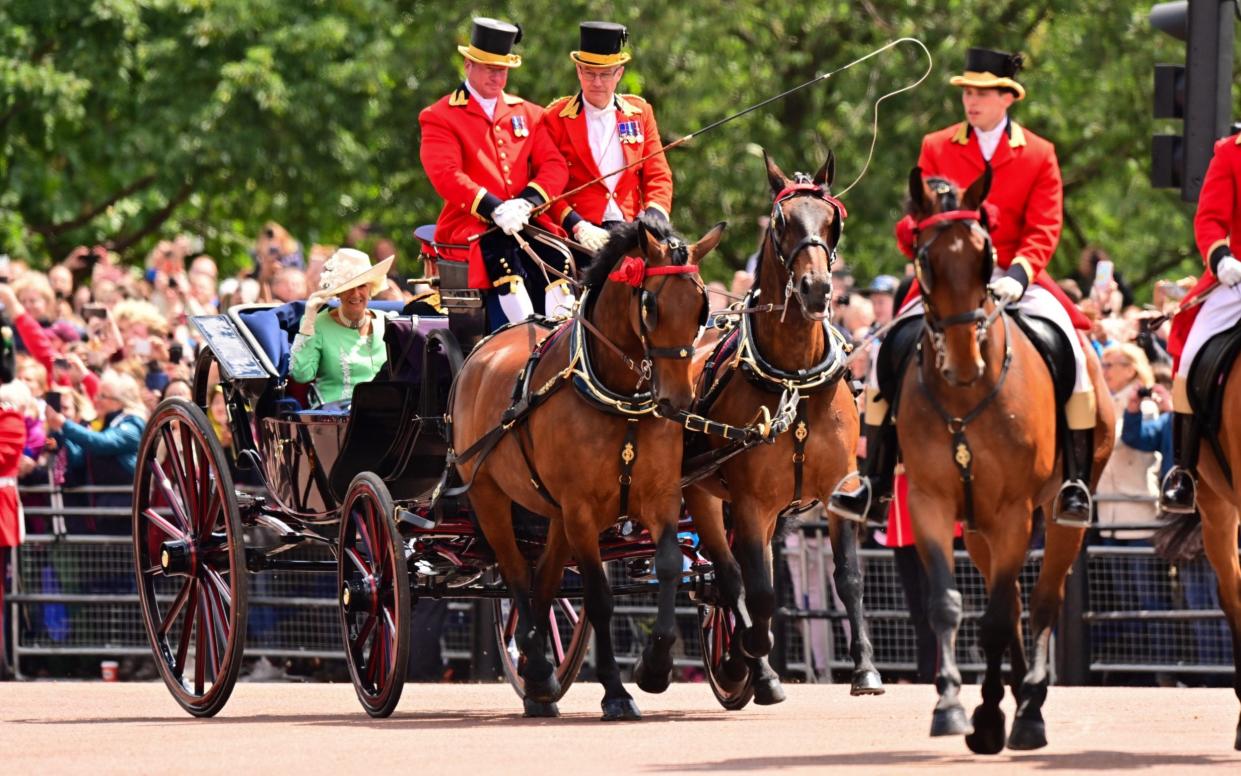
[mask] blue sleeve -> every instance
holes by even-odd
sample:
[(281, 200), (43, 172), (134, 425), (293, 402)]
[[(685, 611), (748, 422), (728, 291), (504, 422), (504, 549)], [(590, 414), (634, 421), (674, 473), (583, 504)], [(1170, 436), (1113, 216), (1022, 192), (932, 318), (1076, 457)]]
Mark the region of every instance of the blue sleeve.
[(92, 431), (72, 421), (66, 420), (61, 432), (64, 439), (77, 445), (86, 453), (104, 456), (109, 456), (136, 452), (140, 443), (143, 426), (136, 422), (124, 421), (102, 431)]
[(1131, 412), (1125, 411), (1123, 419), (1121, 438), (1122, 443), (1136, 450), (1146, 452), (1161, 452), (1164, 432), (1164, 425), (1170, 421), (1171, 413), (1166, 413), (1154, 419), (1144, 419), (1140, 412)]

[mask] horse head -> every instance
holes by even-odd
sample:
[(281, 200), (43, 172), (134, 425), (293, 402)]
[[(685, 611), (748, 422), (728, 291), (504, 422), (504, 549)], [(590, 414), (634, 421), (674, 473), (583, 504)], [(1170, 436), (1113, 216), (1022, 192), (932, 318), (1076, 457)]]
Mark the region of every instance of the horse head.
[(824, 164), (813, 177), (798, 171), (791, 179), (763, 152), (773, 198), (772, 210), (766, 238), (762, 264), (774, 265), (766, 272), (775, 272), (784, 285), (784, 304), (788, 304), (790, 296), (796, 296), (803, 315), (809, 320), (820, 321), (829, 316), (832, 291), (831, 270), (846, 214), (843, 204), (830, 193), (835, 170), (834, 154), (829, 152)]
[(689, 243), (665, 221), (645, 217), (616, 229), (609, 243), (601, 250), (586, 277), (587, 288), (599, 288), (598, 327), (624, 350), (637, 350), (640, 355), (642, 378), (648, 381), (659, 415), (669, 417), (690, 407), (695, 393), (691, 370), (695, 339), (708, 314), (708, 300), (698, 272), (699, 262), (718, 245), (726, 224), (720, 222), (695, 243)]
[(937, 368), (950, 384), (964, 386), (974, 383), (986, 370), (982, 347), (990, 320), (985, 309), (988, 302), (987, 290), (994, 264), (994, 253), (987, 227), (987, 217), (983, 205), (991, 183), (990, 166), (963, 192), (952, 181), (934, 177), (923, 180), (920, 168), (914, 167), (910, 172), (907, 217), (912, 226), (915, 271), (925, 307), (925, 321), (932, 338)]

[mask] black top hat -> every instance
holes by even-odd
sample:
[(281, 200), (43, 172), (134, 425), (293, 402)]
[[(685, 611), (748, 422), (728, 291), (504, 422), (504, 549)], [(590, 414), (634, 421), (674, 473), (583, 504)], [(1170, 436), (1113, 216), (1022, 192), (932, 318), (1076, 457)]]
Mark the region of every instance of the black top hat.
[(580, 64), (592, 67), (609, 67), (623, 64), (631, 60), (631, 54), (621, 51), (628, 38), (627, 28), (622, 25), (608, 22), (590, 21), (580, 23), (580, 50), (571, 52), (571, 58)]
[(519, 67), (521, 63), (521, 56), (511, 53), (513, 46), (522, 40), (522, 32), (520, 26), (483, 17), (473, 19), (470, 46), (458, 46), (458, 50), (466, 59), (483, 64), (507, 67)]
[(955, 86), (973, 86), (979, 88), (1005, 88), (1013, 91), (1019, 101), (1025, 97), (1025, 89), (1014, 79), (1024, 64), (1023, 55), (979, 48), (970, 48), (967, 53), (965, 72), (959, 76), (954, 76), (949, 82)]

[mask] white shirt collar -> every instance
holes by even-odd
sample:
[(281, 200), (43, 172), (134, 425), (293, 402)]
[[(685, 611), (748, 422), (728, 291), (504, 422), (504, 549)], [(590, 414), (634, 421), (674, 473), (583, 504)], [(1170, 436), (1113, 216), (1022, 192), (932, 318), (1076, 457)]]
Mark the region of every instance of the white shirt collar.
[(582, 103), (587, 116), (591, 118), (599, 118), (610, 114), (614, 114), (616, 110), (616, 102), (614, 97), (604, 108), (597, 108), (587, 101), (583, 95)]
[(466, 87), (473, 99), (477, 100), (480, 106), (489, 119), (493, 119), (496, 105), (498, 98), (487, 99), (482, 97), (480, 93), (466, 79), (465, 83)]
[(986, 131), (981, 130), (976, 127), (973, 128), (978, 138), (980, 149), (985, 160), (990, 161), (998, 147), (998, 145), (1007, 128), (1009, 120), (1006, 115), (993, 129)]

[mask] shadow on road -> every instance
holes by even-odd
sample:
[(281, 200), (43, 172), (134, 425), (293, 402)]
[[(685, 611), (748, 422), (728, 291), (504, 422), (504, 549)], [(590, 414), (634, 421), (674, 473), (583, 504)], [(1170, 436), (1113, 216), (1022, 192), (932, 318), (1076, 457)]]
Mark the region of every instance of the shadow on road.
[(797, 755), (755, 758), (737, 758), (691, 764), (683, 763), (667, 766), (650, 766), (647, 772), (726, 771), (754, 771), (800, 767), (818, 768), (879, 766), (906, 767), (959, 764), (964, 767), (979, 764), (1008, 764), (1033, 770), (1085, 772), (1090, 771), (1126, 771), (1168, 766), (1184, 768), (1238, 765), (1234, 755), (1220, 754), (1189, 755), (1185, 754), (1137, 753), (1103, 750), (1088, 750), (1073, 752), (1047, 753), (1012, 753), (996, 757), (974, 756), (966, 754), (946, 756), (941, 753), (927, 751), (855, 752), (818, 755)]

